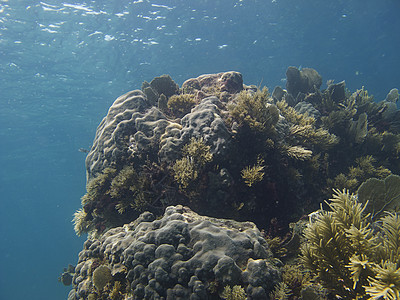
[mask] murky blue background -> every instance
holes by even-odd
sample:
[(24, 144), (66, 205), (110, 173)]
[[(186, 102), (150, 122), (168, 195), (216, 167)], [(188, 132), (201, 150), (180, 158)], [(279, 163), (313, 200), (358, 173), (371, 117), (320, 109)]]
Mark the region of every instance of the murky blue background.
[(324, 80), (333, 79), (337, 82), (345, 79), (348, 88), (352, 91), (363, 86), (380, 101), (391, 88), (400, 87), (400, 18), (400, 0), (345, 1), (297, 0), (179, 0), (140, 1), (110, 0), (78, 2), (48, 1), (0, 0), (0, 291), (0, 299), (66, 299), (69, 288), (57, 282), (57, 278), (68, 263), (75, 264), (84, 239), (75, 236), (71, 222), (74, 211), (80, 207), (80, 198), (85, 192), (84, 153), (79, 152), (78, 148), (90, 148), (98, 124), (116, 97), (132, 89), (140, 88), (142, 81), (167, 73), (180, 84), (186, 79), (200, 74), (234, 70), (242, 72), (246, 84), (266, 85), (272, 90), (275, 85), (285, 86), (285, 71), (288, 66), (313, 67), (323, 76)]

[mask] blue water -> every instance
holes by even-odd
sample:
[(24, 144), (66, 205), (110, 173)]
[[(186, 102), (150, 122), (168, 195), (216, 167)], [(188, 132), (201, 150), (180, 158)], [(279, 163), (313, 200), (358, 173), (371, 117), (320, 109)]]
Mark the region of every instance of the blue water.
[(90, 147), (98, 124), (115, 98), (131, 89), (140, 88), (142, 82), (168, 72), (180, 85), (186, 79), (200, 74), (233, 70), (242, 72), (246, 84), (267, 85), (271, 90), (276, 85), (284, 86), (285, 71), (288, 66), (313, 67), (326, 79), (346, 80), (347, 87), (352, 91), (363, 86), (379, 100), (383, 100), (389, 90), (400, 85), (400, 17), (400, 0), (345, 1), (297, 0), (174, 0), (142, 1), (108, 0), (83, 2), (2, 0), (0, 4), (0, 290), (0, 299), (66, 299), (69, 288), (57, 282), (57, 278), (68, 263), (76, 263), (84, 238), (75, 237), (71, 223), (72, 215), (80, 206), (80, 198), (85, 192), (85, 154), (77, 150)]

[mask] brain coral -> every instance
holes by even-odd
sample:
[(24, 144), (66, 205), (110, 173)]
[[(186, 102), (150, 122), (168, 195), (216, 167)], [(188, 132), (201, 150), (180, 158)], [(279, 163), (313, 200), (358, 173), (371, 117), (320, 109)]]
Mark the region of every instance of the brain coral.
[[(169, 206), (161, 219), (155, 220), (154, 216), (148, 212), (142, 214), (137, 220), (124, 226), (111, 229), (97, 239), (88, 239), (80, 255), (73, 282), (75, 288), (70, 292), (68, 300), (86, 299), (89, 294), (96, 292), (93, 287), (93, 280), (90, 272), (92, 265), (101, 260), (106, 261), (110, 267), (114, 280), (121, 283), (121, 291), (130, 299), (218, 299), (226, 285), (242, 285), (251, 299), (265, 299), (279, 279), (278, 262), (274, 260), (266, 242), (255, 225), (250, 222), (238, 222), (231, 220), (214, 218), (198, 215), (185, 206)], [(99, 294), (103, 296), (107, 291)]]

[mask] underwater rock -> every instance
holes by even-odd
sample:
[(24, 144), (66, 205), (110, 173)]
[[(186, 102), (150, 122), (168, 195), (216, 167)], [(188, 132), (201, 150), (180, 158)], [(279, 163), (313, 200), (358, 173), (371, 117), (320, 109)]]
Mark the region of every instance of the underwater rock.
[(311, 68), (304, 68), (300, 70), (295, 67), (289, 67), (286, 72), (287, 81), (286, 82), (286, 88), (288, 92), (293, 95), (293, 97), (297, 98), (298, 94), (301, 93), (307, 94), (319, 89), (322, 83), (322, 78), (317, 71)]
[[(69, 300), (86, 299), (89, 294), (96, 292), (105, 296), (109, 291), (103, 290), (105, 279), (96, 285), (98, 291), (94, 290), (96, 272), (101, 268), (107, 268), (112, 275), (112, 280), (108, 275), (106, 282), (120, 281), (124, 295), (133, 295), (132, 299), (176, 299), (180, 297), (187, 299), (219, 299), (218, 294), (222, 293), (225, 285), (240, 285), (245, 287), (250, 299), (264, 299), (280, 279), (279, 262), (274, 259), (267, 243), (254, 223), (212, 218), (199, 215), (183, 205), (166, 207), (165, 213), (161, 219), (156, 219), (150, 212), (145, 212), (135, 221), (122, 227), (112, 228), (97, 239), (87, 239), (79, 256), (79, 260), (73, 282), (74, 287), (69, 296)], [(100, 266), (93, 271), (93, 266), (101, 257), (108, 267)], [(215, 282), (219, 283), (212, 289), (210, 285)]]

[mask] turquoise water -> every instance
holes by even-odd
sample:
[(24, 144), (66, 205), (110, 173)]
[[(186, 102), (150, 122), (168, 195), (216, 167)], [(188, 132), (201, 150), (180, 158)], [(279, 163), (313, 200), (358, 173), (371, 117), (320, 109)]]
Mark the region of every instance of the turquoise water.
[(379, 100), (383, 100), (389, 90), (400, 85), (399, 31), (400, 27), (400, 2), (396, 0), (346, 1), (245, 0), (241, 1), (216, 0), (146, 1), (91, 1), (83, 2), (3, 0), (0, 4), (0, 188), (2, 206), (0, 212), (0, 299), (65, 299), (70, 289), (57, 282), (57, 277), (69, 263), (75, 264), (84, 239), (75, 236), (71, 223), (72, 215), (80, 206), (80, 198), (85, 192), (85, 154), (78, 151), (79, 148), (90, 148), (97, 126), (116, 97), (132, 89), (140, 88), (142, 82), (168, 72), (179, 85), (186, 79), (200, 74), (234, 70), (242, 72), (246, 84), (266, 85), (271, 89), (277, 85), (285, 86), (285, 71), (288, 66), (313, 67), (326, 79), (346, 80), (347, 87), (352, 91), (363, 86)]

